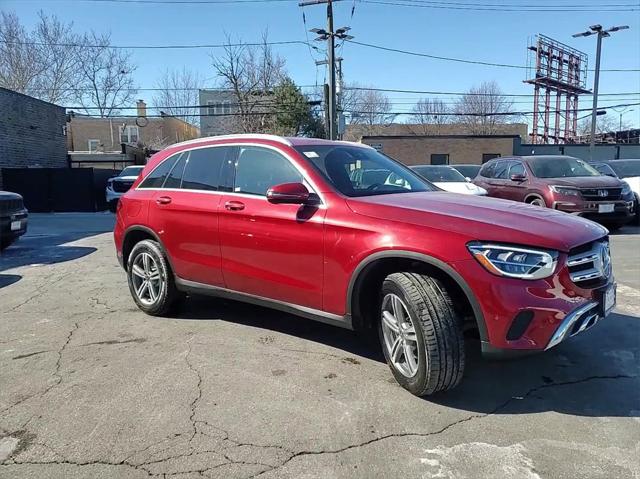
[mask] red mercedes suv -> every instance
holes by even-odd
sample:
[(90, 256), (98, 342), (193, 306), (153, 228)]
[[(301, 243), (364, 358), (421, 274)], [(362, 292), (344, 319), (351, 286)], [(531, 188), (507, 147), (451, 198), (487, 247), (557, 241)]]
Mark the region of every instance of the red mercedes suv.
[[(415, 395), (427, 395), (456, 386), (462, 378), (465, 362), (464, 333), (477, 331), (485, 354), (545, 350), (591, 327), (611, 311), (615, 303), (615, 283), (612, 275), (607, 230), (595, 223), (575, 216), (520, 203), (441, 191), (403, 165), (362, 144), (262, 135), (240, 135), (199, 139), (171, 146), (153, 156), (134, 185), (120, 200), (114, 234), (118, 257), (127, 272), (130, 291), (139, 308), (150, 315), (165, 315), (186, 294), (202, 293), (262, 305), (346, 328), (377, 333), (392, 373), (400, 384)], [(377, 181), (364, 183), (361, 179), (373, 177)]]

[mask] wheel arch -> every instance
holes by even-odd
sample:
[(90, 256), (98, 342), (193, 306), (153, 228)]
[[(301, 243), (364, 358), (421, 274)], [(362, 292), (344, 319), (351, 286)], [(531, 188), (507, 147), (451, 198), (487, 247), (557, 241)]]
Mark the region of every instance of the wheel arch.
[(379, 283), (389, 274), (407, 269), (433, 275), (454, 288), (454, 293), (466, 300), (482, 343), (488, 341), (488, 337), (485, 320), (480, 306), (467, 282), (450, 266), (444, 262), (431, 256), (413, 251), (399, 250), (388, 250), (371, 254), (362, 260), (353, 271), (348, 286), (346, 302), (346, 312), (353, 322), (353, 328), (357, 330), (367, 330), (373, 326), (371, 318), (367, 318), (366, 304), (372, 304), (363, 302), (363, 294)]
[(139, 242), (146, 239), (152, 240), (158, 243), (161, 249), (164, 253), (165, 257), (171, 268), (174, 272), (173, 265), (164, 245), (159, 236), (151, 228), (141, 225), (134, 225), (126, 229), (123, 236), (122, 249), (122, 261), (124, 269), (127, 270), (128, 260), (129, 256), (134, 246)]
[(546, 205), (547, 203), (547, 202), (542, 194), (535, 192), (527, 194), (524, 200), (525, 203), (530, 203), (531, 200), (536, 199), (540, 199), (545, 202)]

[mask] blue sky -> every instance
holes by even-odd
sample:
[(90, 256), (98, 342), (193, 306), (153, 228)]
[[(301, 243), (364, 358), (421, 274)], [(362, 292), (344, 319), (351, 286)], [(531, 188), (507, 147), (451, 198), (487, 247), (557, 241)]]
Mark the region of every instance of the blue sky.
[[(476, 11), (417, 8), (345, 1), (335, 4), (336, 26), (349, 25), (357, 41), (445, 56), (513, 64), (526, 64), (528, 37), (540, 32), (589, 54), (590, 68), (595, 64), (595, 37), (573, 39), (571, 35), (597, 23), (607, 26), (627, 24), (631, 30), (619, 32), (604, 40), (602, 68), (640, 68), (640, 12), (584, 11), (581, 7), (570, 12), (532, 12)], [(27, 28), (32, 26), (40, 9), (74, 23), (78, 30), (111, 31), (113, 45), (224, 43), (225, 32), (247, 41), (259, 40), (261, 31), (268, 28), (271, 41), (305, 40), (304, 11), (308, 28), (325, 26), (325, 7), (321, 5), (301, 8), (294, 2), (227, 4), (170, 4), (102, 3), (67, 0), (0, 0), (1, 10), (15, 11)], [(339, 54), (344, 58), (345, 81), (384, 88), (448, 91), (463, 91), (485, 80), (496, 80), (506, 93), (531, 94), (533, 88), (523, 83), (526, 71), (464, 64), (407, 56), (347, 43)], [(215, 75), (210, 65), (209, 50), (134, 50), (134, 59), (137, 64), (136, 79), (140, 87), (153, 87), (157, 77), (166, 68), (187, 67), (198, 71), (207, 79), (206, 86), (215, 86)], [(277, 47), (277, 52), (285, 58), (290, 75), (300, 85), (323, 83), (324, 67), (316, 68), (309, 50), (303, 45)], [(600, 92), (640, 92), (640, 72), (602, 72)], [(467, 3), (573, 5), (640, 4), (635, 0), (466, 0)], [(396, 110), (408, 110), (416, 95), (389, 93)], [(640, 126), (640, 105), (624, 115), (624, 120)], [(528, 112), (532, 108), (528, 98), (516, 99), (518, 109)], [(640, 95), (624, 96), (622, 103), (640, 102)], [(139, 96), (151, 102), (151, 92), (140, 92)], [(590, 107), (590, 99), (581, 100), (580, 108)], [(590, 88), (594, 77), (590, 72), (587, 83)], [(321, 53), (313, 52), (314, 59), (321, 59)], [(615, 103), (603, 100), (602, 105)]]

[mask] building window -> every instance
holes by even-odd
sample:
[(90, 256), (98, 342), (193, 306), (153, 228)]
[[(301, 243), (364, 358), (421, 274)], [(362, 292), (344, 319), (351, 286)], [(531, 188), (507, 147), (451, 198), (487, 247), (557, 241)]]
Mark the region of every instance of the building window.
[(89, 139), (88, 142), (88, 150), (90, 153), (94, 153), (98, 151), (98, 148), (100, 144), (100, 140), (96, 139)]
[(207, 115), (222, 115), (231, 113), (231, 103), (228, 101), (222, 101), (218, 102), (214, 101), (207, 101)]
[(134, 125), (128, 125), (121, 127), (120, 134), (120, 143), (134, 144), (138, 142), (139, 136), (138, 126)]
[(482, 154), (482, 164), (483, 164), (494, 158), (500, 158), (501, 156), (501, 154), (497, 153), (484, 153), (486, 154)]
[(449, 155), (447, 154), (431, 154), (431, 164), (434, 165), (448, 165), (449, 163)]

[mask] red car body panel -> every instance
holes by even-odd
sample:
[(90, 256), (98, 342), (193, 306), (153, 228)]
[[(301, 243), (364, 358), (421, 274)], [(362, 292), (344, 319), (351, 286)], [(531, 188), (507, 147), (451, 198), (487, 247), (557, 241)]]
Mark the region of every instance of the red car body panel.
[[(247, 143), (276, 149), (297, 165), (323, 202), (319, 207), (269, 203), (266, 198), (231, 192), (199, 192), (137, 189), (138, 184), (164, 159), (175, 152), (189, 149), (194, 143), (176, 145), (153, 156), (134, 186), (124, 196), (118, 211), (114, 237), (119, 257), (123, 258), (126, 233), (141, 229), (150, 232), (164, 247), (175, 274), (181, 279), (313, 309), (338, 317), (348, 317), (351, 313), (351, 289), (362, 265), (379, 254), (413, 254), (446, 266), (463, 284), (477, 310), (482, 339), (498, 349), (544, 349), (560, 322), (575, 308), (597, 298), (601, 287), (583, 290), (571, 281), (566, 264), (567, 254), (571, 249), (606, 237), (607, 230), (593, 222), (555, 211), (503, 200), (440, 192), (391, 194), (353, 198), (343, 196), (300, 154), (290, 145), (258, 137), (241, 139), (204, 139), (197, 142), (197, 146)], [(492, 275), (470, 255), (466, 245), (472, 241), (507, 243), (559, 251), (557, 271), (547, 279), (530, 281)], [(506, 334), (515, 315), (523, 309), (532, 310), (534, 317), (524, 334), (515, 341), (506, 340)], [(322, 140), (288, 139), (292, 145), (328, 144)], [(161, 196), (170, 196), (172, 202), (165, 204), (156, 202)]]

